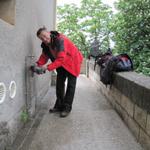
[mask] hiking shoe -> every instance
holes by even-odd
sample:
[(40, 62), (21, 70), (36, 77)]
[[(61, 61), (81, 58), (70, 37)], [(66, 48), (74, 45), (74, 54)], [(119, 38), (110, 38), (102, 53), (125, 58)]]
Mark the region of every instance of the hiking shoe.
[(56, 113), (60, 112), (60, 109), (56, 108), (51, 108), (53, 109), (49, 109), (49, 113)]
[(70, 111), (63, 111), (60, 113), (60, 117), (67, 117), (69, 115)]

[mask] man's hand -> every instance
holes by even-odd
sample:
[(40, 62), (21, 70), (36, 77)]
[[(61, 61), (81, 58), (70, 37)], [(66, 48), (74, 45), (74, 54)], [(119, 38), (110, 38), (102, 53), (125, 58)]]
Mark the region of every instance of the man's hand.
[(32, 72), (34, 72), (38, 74), (42, 74), (46, 73), (46, 69), (48, 68), (41, 66), (43, 67), (40, 67), (36, 65), (32, 65), (30, 68)]
[(35, 71), (37, 74), (42, 74), (46, 73), (46, 68), (44, 67), (37, 67), (36, 66)]

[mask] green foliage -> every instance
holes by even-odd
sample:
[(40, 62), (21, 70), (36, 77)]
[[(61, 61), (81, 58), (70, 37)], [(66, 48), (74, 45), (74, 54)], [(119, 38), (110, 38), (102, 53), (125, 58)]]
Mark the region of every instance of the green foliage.
[(21, 113), (21, 120), (24, 124), (25, 123), (28, 121), (29, 117), (27, 110), (24, 109)]
[(115, 52), (119, 53), (124, 52), (129, 53), (132, 57), (134, 63), (134, 67), (137, 72), (141, 72), (145, 74), (150, 76), (150, 23), (149, 25), (150, 19), (150, 0), (127, 0), (129, 1), (124, 0), (120, 0), (116, 5), (116, 6), (119, 11), (119, 13), (115, 15), (112, 21), (111, 25), (111, 29), (114, 34), (113, 39), (116, 43), (115, 48)]
[(135, 71), (140, 72), (146, 75), (150, 76), (150, 0), (120, 0), (116, 3), (116, 7), (119, 13), (115, 14), (112, 14), (111, 8), (104, 4), (99, 0), (81, 0), (81, 6), (77, 7), (76, 5), (67, 5), (58, 8), (58, 30), (63, 33), (67, 35), (79, 48), (85, 56), (89, 53), (91, 46), (95, 39), (99, 41), (99, 48), (100, 52), (105, 52), (108, 47), (110, 47), (110, 39), (115, 42), (115, 46), (112, 53), (122, 53), (124, 52), (129, 54), (132, 58), (134, 63), (134, 67)]
[(58, 30), (67, 35), (78, 47), (85, 55), (85, 58), (88, 53), (89, 53), (91, 45), (94, 41), (94, 39), (98, 39), (101, 51), (107, 49), (109, 46), (109, 36), (110, 32), (108, 27), (111, 19), (111, 15), (112, 13), (110, 8), (102, 3), (100, 0), (92, 0), (94, 1), (88, 0), (83, 0), (81, 1), (81, 5), (82, 6), (78, 7), (75, 5), (65, 5), (62, 7), (58, 7), (58, 27), (57, 25)]

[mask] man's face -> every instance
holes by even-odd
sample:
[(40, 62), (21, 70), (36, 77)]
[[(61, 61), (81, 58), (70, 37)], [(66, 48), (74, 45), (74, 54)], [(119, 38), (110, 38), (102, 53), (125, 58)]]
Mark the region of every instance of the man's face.
[(50, 33), (47, 31), (42, 31), (38, 37), (40, 40), (46, 44), (50, 43), (50, 39), (51, 41), (50, 37)]

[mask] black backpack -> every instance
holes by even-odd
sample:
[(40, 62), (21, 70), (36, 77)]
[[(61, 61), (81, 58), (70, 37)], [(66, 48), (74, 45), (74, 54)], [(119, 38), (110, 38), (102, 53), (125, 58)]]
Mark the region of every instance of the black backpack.
[(115, 71), (129, 71), (133, 70), (133, 63), (131, 59), (128, 54), (121, 54), (116, 56), (117, 58), (117, 62), (115, 70), (116, 69)]
[(94, 67), (94, 69), (97, 63), (100, 67), (100, 81), (107, 86), (107, 84), (110, 84), (110, 86), (113, 82), (113, 72), (125, 71), (129, 71), (133, 70), (133, 64), (131, 58), (126, 54), (122, 54), (115, 56), (113, 56), (113, 55), (109, 53), (105, 53), (104, 55), (101, 55), (101, 57), (97, 58), (96, 63)]

